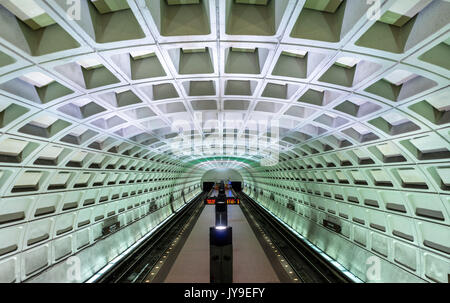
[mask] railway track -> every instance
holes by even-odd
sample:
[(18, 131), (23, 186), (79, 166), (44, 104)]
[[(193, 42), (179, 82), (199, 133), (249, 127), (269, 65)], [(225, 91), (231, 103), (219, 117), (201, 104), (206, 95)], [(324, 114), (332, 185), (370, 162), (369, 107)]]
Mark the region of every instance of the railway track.
[(278, 221), (250, 197), (243, 193), (239, 193), (238, 196), (241, 200), (241, 206), (246, 214), (251, 220), (255, 220), (263, 229), (286, 260), (299, 278), (302, 283), (342, 283), (351, 282), (347, 277), (333, 267), (299, 238)]
[[(284, 257), (302, 283), (334, 283), (351, 282), (348, 278), (332, 266), (294, 234), (265, 210), (255, 201), (243, 193), (236, 194), (241, 201), (241, 206), (246, 216), (263, 228), (264, 233), (268, 235), (272, 242)], [(143, 282), (185, 225), (191, 218), (201, 213), (207, 193), (203, 192), (199, 195), (177, 215), (170, 219), (132, 253), (117, 264), (95, 282), (99, 283), (138, 283)]]
[(175, 216), (169, 220), (163, 225), (159, 227), (157, 231), (137, 248), (134, 252), (122, 260), (109, 271), (104, 274), (101, 278), (96, 281), (98, 283), (138, 283), (143, 282), (146, 277), (152, 269), (161, 258), (164, 253), (191, 217), (199, 214), (204, 206), (204, 200), (206, 193), (199, 193), (199, 195)]

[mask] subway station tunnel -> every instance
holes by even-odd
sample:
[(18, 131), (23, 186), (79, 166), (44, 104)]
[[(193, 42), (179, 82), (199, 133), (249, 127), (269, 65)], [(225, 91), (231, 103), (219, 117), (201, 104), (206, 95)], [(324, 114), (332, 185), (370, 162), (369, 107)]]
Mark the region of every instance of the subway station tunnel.
[[(229, 182), (233, 197), (241, 203), (228, 206), (228, 222), (233, 228), (233, 282), (449, 282), (450, 266), (450, 113), (449, 69), (450, 65), (449, 0), (215, 0), (0, 0), (0, 282), (209, 282), (208, 228), (214, 224), (214, 206), (204, 204), (221, 181)], [(78, 264), (78, 275), (67, 274)]]

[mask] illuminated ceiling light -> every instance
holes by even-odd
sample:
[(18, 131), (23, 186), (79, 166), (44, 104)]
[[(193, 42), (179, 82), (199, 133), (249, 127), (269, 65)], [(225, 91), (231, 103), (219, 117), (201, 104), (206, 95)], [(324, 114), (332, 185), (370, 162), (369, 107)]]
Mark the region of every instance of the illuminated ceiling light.
[(184, 47), (181, 49), (183, 53), (202, 53), (206, 52), (207, 47)]
[(31, 28), (35, 30), (57, 23), (33, 0), (1, 0), (0, 4), (7, 8), (7, 9)]
[(46, 86), (55, 81), (54, 79), (40, 72), (31, 72), (18, 77), (22, 80), (37, 87), (42, 87)]
[(47, 128), (53, 124), (58, 120), (58, 118), (53, 116), (47, 115), (43, 115), (31, 121), (30, 124), (43, 128)]
[(121, 0), (91, 0), (97, 10), (100, 14), (104, 14), (118, 11), (122, 10), (129, 9), (129, 7), (127, 1)]
[(350, 57), (342, 57), (337, 60), (336, 60), (335, 64), (342, 67), (348, 68), (352, 68), (361, 61), (359, 60), (361, 59)]
[(156, 56), (156, 55), (154, 51), (142, 50), (138, 50), (136, 51), (132, 51), (130, 52), (130, 56), (135, 60), (151, 57)]
[(285, 50), (284, 52), (283, 50), (281, 54), (284, 55), (293, 57), (304, 58), (308, 52), (307, 51), (299, 50)]
[(422, 10), (434, 0), (410, 0), (406, 1), (402, 0), (398, 0), (380, 17), (379, 21), (385, 23), (397, 26), (397, 27), (401, 27), (404, 25)]
[(247, 48), (239, 47), (231, 47), (231, 51), (236, 52), (253, 53), (256, 51), (256, 48), (246, 47)]
[(19, 156), (29, 143), (26, 141), (19, 140), (13, 139), (6, 139), (1, 141), (0, 148), (0, 155), (5, 156), (12, 156), (16, 157)]
[(79, 99), (77, 99), (72, 102), (72, 104), (79, 106), (77, 107), (82, 107), (94, 101), (90, 100), (92, 99), (84, 98), (86, 99), (81, 98)]
[(387, 81), (393, 84), (398, 86), (416, 77), (417, 77), (417, 75), (411, 72), (404, 70), (396, 70), (383, 78)]
[(267, 6), (267, 4), (272, 0), (235, 0), (235, 3), (242, 4), (254, 5), (258, 5)]
[(196, 4), (200, 4), (200, 0), (166, 0), (168, 5), (185, 5)]
[(409, 121), (405, 116), (396, 112), (391, 112), (382, 116), (382, 118), (392, 125), (398, 125)]
[(450, 93), (447, 89), (447, 91), (443, 91), (436, 94), (427, 98), (427, 102), (428, 102), (437, 109), (441, 111), (449, 111), (450, 109), (450, 101), (449, 103), (450, 97)]
[(305, 8), (330, 13), (335, 13), (343, 1), (344, 0), (306, 0), (305, 4), (304, 5)]
[(88, 70), (98, 68), (103, 66), (102, 62), (95, 58), (86, 58), (78, 61), (76, 62), (84, 68)]

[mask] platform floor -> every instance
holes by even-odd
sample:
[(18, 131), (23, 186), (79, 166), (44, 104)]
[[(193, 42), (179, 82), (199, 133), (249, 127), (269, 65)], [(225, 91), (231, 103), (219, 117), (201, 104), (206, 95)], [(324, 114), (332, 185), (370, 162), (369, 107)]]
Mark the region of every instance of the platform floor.
[[(228, 205), (228, 223), (233, 229), (233, 283), (279, 283), (279, 279), (264, 252), (246, 219), (238, 205)], [(165, 280), (166, 283), (209, 283), (209, 227), (214, 225), (214, 205), (206, 205), (198, 220), (192, 230)]]

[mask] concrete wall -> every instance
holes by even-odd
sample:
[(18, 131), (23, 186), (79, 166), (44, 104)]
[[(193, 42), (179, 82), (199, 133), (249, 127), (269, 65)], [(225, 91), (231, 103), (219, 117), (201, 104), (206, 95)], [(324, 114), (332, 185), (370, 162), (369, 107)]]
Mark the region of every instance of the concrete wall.
[(242, 182), (243, 180), (241, 174), (237, 171), (233, 169), (225, 168), (217, 168), (207, 171), (202, 177), (202, 182), (215, 182), (223, 180), (225, 181), (229, 179), (232, 181), (237, 182)]

